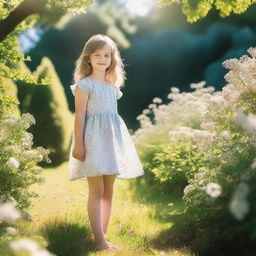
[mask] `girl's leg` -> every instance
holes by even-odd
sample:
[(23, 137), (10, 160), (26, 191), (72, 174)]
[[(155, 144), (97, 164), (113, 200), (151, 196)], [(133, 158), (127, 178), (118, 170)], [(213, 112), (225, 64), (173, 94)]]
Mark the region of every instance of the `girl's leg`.
[(95, 241), (97, 245), (100, 249), (109, 249), (109, 245), (106, 240), (102, 227), (101, 218), (101, 201), (104, 191), (103, 176), (97, 176), (95, 177), (87, 177), (88, 182), (89, 192), (87, 206), (88, 214), (90, 223), (94, 237)]
[[(108, 225), (109, 223), (110, 215), (112, 206), (113, 188), (114, 183), (116, 176), (116, 174), (112, 175), (103, 175), (104, 188), (104, 192), (101, 203), (102, 215), (101, 214), (102, 220), (102, 225), (104, 234), (106, 234)], [(109, 242), (108, 243), (111, 247), (115, 249), (120, 248), (120, 246), (115, 245)]]
[(111, 212), (112, 204), (113, 191), (113, 187), (116, 176), (116, 174), (112, 175), (103, 175), (104, 191), (101, 203), (102, 215), (101, 214), (102, 222), (102, 226), (104, 234), (106, 234)]

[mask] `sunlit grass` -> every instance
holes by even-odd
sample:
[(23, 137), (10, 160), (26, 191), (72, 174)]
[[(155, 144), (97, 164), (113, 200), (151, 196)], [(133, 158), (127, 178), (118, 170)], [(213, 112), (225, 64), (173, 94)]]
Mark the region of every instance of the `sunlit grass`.
[(87, 197), (88, 189), (87, 180), (68, 181), (67, 172), (67, 162), (55, 169), (46, 169), (43, 174), (46, 183), (40, 185), (36, 184), (30, 188), (39, 194), (39, 198), (33, 198), (33, 207), (30, 211), (32, 219), (31, 226), (26, 228), (32, 232), (37, 233), (43, 237), (47, 242), (49, 250), (57, 255), (66, 255), (70, 256), (83, 255), (138, 255), (142, 256), (159, 255), (170, 255), (187, 256), (191, 254), (172, 249), (170, 250), (165, 249), (161, 250), (156, 249), (150, 241), (154, 239), (164, 230), (171, 229), (172, 223), (168, 222), (160, 222), (154, 217), (156, 213), (155, 207), (148, 205), (132, 201), (132, 192), (129, 188), (129, 180), (124, 180), (116, 179), (114, 187), (114, 191), (112, 211), (107, 233), (107, 239), (111, 242), (119, 245), (123, 248), (113, 252), (96, 252), (87, 212)]

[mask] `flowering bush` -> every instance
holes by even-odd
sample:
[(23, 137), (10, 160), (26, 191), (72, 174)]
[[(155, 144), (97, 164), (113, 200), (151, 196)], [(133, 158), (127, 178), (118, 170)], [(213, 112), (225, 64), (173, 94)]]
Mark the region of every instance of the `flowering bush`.
[(255, 172), (256, 136), (256, 110), (255, 106), (256, 96), (255, 82), (256, 76), (256, 48), (249, 48), (248, 51), (252, 57), (245, 55), (238, 59), (231, 59), (223, 62), (223, 66), (231, 70), (224, 76), (228, 83), (214, 100), (209, 101), (208, 108), (208, 112), (204, 115), (204, 120), (201, 126), (204, 131), (193, 131), (201, 133), (204, 132), (208, 133), (208, 140), (195, 140), (199, 150), (204, 153), (204, 157), (208, 160), (208, 165), (201, 169), (189, 182), (190, 183), (184, 190), (184, 199), (187, 206), (185, 212), (188, 217), (201, 223), (201, 227), (207, 223), (208, 227), (213, 230), (213, 234), (219, 233), (222, 235), (209, 237), (209, 241), (230, 249), (229, 245), (223, 245), (223, 241), (234, 241), (233, 251), (237, 253), (241, 249), (248, 254), (252, 253), (253, 241), (256, 237), (256, 230), (254, 227), (254, 218), (255, 212), (254, 203), (256, 196), (256, 192), (254, 184), (256, 177)]
[[(152, 169), (150, 164), (146, 165), (148, 171), (153, 172), (160, 182), (174, 181), (179, 172), (183, 172), (188, 182), (184, 189), (183, 199), (185, 207), (182, 218), (186, 219), (190, 225), (196, 228), (192, 231), (202, 235), (200, 240), (207, 241), (196, 247), (198, 251), (207, 255), (217, 255), (221, 251), (225, 255), (253, 255), (254, 249), (254, 241), (256, 237), (255, 218), (256, 211), (254, 204), (256, 197), (256, 190), (255, 186), (256, 176), (255, 172), (256, 164), (256, 54), (256, 48), (249, 48), (248, 52), (251, 56), (244, 55), (239, 59), (224, 60), (223, 65), (230, 71), (224, 76), (228, 83), (220, 92), (213, 92), (212, 87), (202, 88), (205, 83), (191, 84), (197, 90), (192, 93), (180, 94), (178, 90), (172, 88), (172, 93), (169, 97), (173, 99), (171, 103), (157, 107), (152, 105), (155, 118), (152, 120), (144, 115), (139, 116), (142, 128), (134, 134), (134, 138), (142, 153), (142, 157), (146, 160), (147, 149), (146, 142), (157, 145), (157, 141), (166, 145), (170, 145), (166, 151), (169, 157), (166, 163), (166, 157), (155, 157), (159, 160)], [(173, 145), (174, 140), (178, 145), (182, 142), (191, 143), (194, 155), (188, 154), (183, 155), (183, 161), (177, 158), (177, 149)], [(192, 165), (197, 161), (196, 168), (191, 172)], [(189, 239), (193, 240), (194, 232)], [(187, 164), (190, 159), (191, 165)]]
[(162, 193), (182, 198), (184, 186), (188, 184), (188, 180), (196, 173), (200, 167), (205, 165), (204, 160), (201, 155), (201, 152), (197, 151), (192, 139), (189, 135), (193, 129), (200, 128), (205, 113), (207, 109), (207, 102), (214, 92), (214, 87), (203, 88), (205, 82), (199, 83), (192, 83), (191, 86), (196, 91), (188, 93), (184, 92), (180, 93), (178, 88), (172, 86), (171, 91), (167, 98), (171, 100), (168, 104), (159, 104), (163, 101), (159, 98), (154, 98), (148, 109), (143, 110), (143, 113), (136, 118), (140, 121), (141, 128), (136, 131), (132, 136), (137, 148), (140, 152), (140, 156), (144, 164), (144, 168), (147, 172), (145, 179), (148, 185), (154, 183), (155, 189), (157, 185)]
[(22, 209), (27, 208), (30, 204), (29, 198), (38, 196), (33, 192), (29, 192), (27, 189), (31, 184), (43, 182), (45, 180), (39, 175), (43, 169), (36, 164), (43, 160), (48, 162), (52, 161), (48, 157), (49, 151), (42, 147), (32, 148), (33, 142), (33, 135), (25, 130), (30, 127), (30, 125), (35, 123), (34, 117), (27, 112), (20, 117), (9, 115), (10, 118), (2, 119), (0, 123), (0, 201), (6, 202), (13, 198), (18, 202), (18, 206)]
[(11, 201), (0, 203), (0, 227), (1, 235), (0, 233), (1, 238), (0, 243), (0, 255), (18, 256), (27, 255), (35, 255), (54, 256), (55, 254), (50, 253), (48, 250), (42, 247), (35, 241), (29, 238), (25, 237), (21, 238), (18, 230), (15, 226), (17, 221), (22, 217), (21, 211), (17, 207), (16, 209), (17, 203), (13, 198)]

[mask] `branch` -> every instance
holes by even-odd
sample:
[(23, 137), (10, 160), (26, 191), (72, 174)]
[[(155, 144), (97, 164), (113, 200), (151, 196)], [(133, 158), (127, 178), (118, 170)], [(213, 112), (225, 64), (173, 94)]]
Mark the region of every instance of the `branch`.
[(32, 14), (34, 14), (38, 13), (38, 14), (42, 13), (46, 4), (48, 0), (25, 0), (19, 4), (9, 15), (5, 20), (0, 21), (0, 42), (4, 40), (6, 36), (12, 32), (18, 24), (22, 22), (25, 18)]

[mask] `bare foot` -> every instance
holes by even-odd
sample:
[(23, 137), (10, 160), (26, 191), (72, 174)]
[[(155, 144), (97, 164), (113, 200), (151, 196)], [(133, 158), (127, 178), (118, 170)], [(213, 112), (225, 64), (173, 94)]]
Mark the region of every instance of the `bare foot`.
[(115, 249), (121, 248), (120, 247), (120, 246), (113, 244), (107, 241), (108, 244)]
[(108, 242), (104, 242), (106, 243), (100, 244), (96, 246), (98, 250), (102, 251), (105, 250), (114, 250), (115, 248), (111, 246)]

